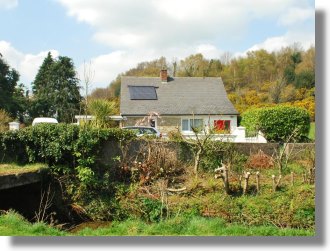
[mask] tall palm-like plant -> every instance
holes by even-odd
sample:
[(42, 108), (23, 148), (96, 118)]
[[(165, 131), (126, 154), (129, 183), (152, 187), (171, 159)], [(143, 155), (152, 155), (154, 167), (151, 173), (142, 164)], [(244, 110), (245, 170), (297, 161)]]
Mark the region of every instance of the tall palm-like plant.
[(95, 117), (92, 121), (92, 126), (94, 126), (98, 128), (105, 128), (109, 126), (109, 120), (108, 116), (115, 114), (117, 109), (116, 107), (116, 103), (114, 101), (110, 101), (103, 99), (94, 99), (89, 102), (88, 107), (89, 114), (93, 115)]

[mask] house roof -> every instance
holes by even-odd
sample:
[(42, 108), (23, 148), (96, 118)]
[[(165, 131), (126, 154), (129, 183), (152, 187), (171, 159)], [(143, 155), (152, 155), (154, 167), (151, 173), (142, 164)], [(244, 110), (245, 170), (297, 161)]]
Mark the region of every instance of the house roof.
[[(145, 115), (151, 112), (156, 112), (162, 115), (232, 115), (238, 114), (238, 113), (228, 98), (221, 78), (182, 77), (170, 78), (168, 82), (162, 83), (160, 78), (156, 77), (121, 77), (121, 90), (120, 113), (124, 116)], [(130, 90), (129, 91), (130, 86), (154, 86), (157, 93), (157, 99), (147, 100), (137, 100), (131, 99)]]

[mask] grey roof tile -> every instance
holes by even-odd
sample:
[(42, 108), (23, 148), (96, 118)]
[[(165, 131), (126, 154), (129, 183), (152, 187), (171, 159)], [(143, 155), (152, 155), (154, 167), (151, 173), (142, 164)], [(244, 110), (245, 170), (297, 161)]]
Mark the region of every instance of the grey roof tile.
[[(134, 115), (145, 115), (151, 112), (157, 112), (163, 115), (216, 115), (224, 115), (229, 114), (234, 115), (238, 113), (228, 98), (221, 78), (214, 78), (184, 77), (170, 78), (170, 81), (166, 83), (162, 83), (159, 77), (122, 77), (121, 82), (121, 90), (120, 113), (125, 116)], [(131, 100), (130, 98), (128, 86), (153, 86), (158, 87), (156, 90), (158, 98), (157, 100)]]

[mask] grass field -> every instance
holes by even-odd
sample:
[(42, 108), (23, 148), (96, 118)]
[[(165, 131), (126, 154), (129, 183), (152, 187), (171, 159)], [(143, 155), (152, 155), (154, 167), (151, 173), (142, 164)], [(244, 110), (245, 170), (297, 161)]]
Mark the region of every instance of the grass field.
[(28, 222), (21, 216), (14, 212), (10, 211), (0, 216), (0, 235), (5, 236), (312, 236), (316, 233), (310, 229), (302, 229), (280, 228), (273, 226), (251, 226), (232, 224), (227, 224), (219, 218), (208, 218), (195, 216), (191, 217), (178, 217), (156, 223), (149, 223), (139, 220), (114, 221), (107, 226), (94, 229), (93, 227), (79, 228), (79, 231), (70, 232), (62, 231), (56, 228), (48, 226), (43, 223), (38, 223), (32, 224)]
[(12, 211), (9, 211), (0, 215), (0, 236), (60, 236), (65, 235), (65, 232), (59, 230), (55, 228), (50, 227), (43, 223), (39, 223), (31, 224), (20, 215)]
[(315, 122), (312, 122), (310, 125), (310, 130), (308, 136), (309, 139), (315, 140), (316, 129), (315, 126)]
[(0, 164), (0, 175), (15, 174), (19, 174), (29, 172), (34, 172), (39, 170), (43, 168), (45, 168), (45, 164), (35, 163), (37, 164), (29, 164), (22, 166), (15, 164)]

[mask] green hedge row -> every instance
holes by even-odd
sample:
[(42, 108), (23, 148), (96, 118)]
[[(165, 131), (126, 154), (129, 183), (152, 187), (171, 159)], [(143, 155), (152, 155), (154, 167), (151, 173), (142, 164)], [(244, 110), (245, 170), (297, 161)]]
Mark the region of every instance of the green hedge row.
[(0, 133), (0, 162), (16, 162), (22, 164), (40, 162), (48, 164), (49, 166), (58, 165), (65, 165), (70, 168), (75, 167), (91, 167), (94, 163), (97, 155), (101, 149), (104, 141), (109, 140), (113, 140), (118, 141), (131, 139), (136, 136), (130, 131), (116, 128), (106, 129), (98, 129), (87, 127), (79, 127), (75, 125), (65, 124), (51, 125), (53, 124), (42, 124), (34, 127), (28, 127), (18, 131), (9, 131)]
[(268, 141), (272, 141), (279, 142), (296, 140), (299, 141), (306, 141), (310, 126), (310, 118), (308, 113), (306, 109), (290, 106), (280, 106), (253, 109), (249, 110), (242, 114), (241, 125), (245, 127), (248, 135), (252, 135), (260, 130), (265, 136)]

